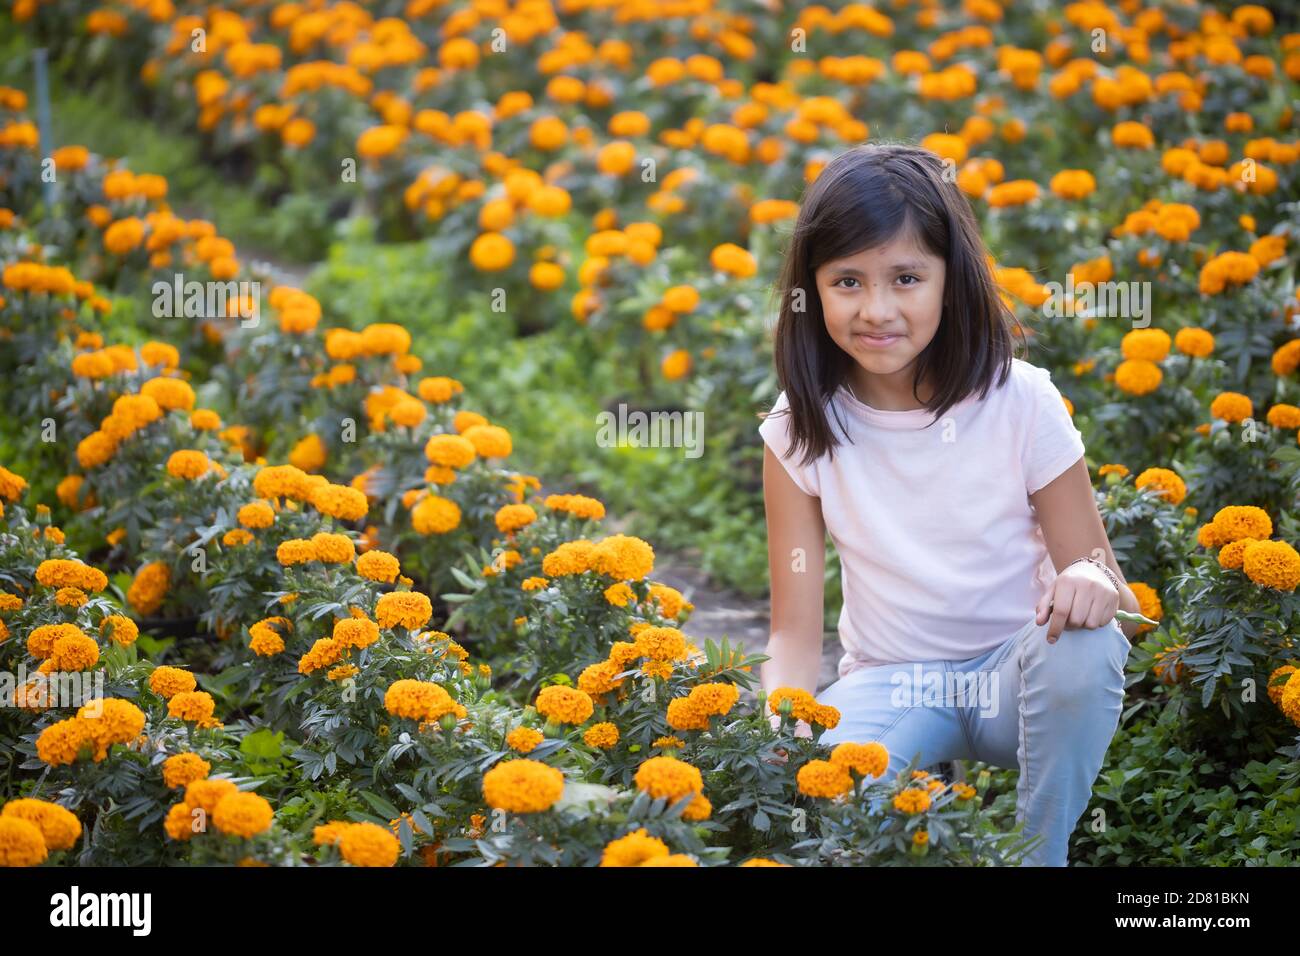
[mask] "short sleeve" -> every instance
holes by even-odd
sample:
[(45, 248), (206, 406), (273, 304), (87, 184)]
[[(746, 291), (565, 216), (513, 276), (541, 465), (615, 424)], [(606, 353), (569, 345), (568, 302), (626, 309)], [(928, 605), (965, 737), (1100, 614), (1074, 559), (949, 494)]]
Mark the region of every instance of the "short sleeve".
[(1027, 493), (1032, 495), (1053, 481), (1085, 454), (1085, 448), (1081, 433), (1075, 425), (1063, 397), (1051, 379), (1050, 371), (1030, 365), (1032, 392), (1024, 457), (1024, 471)]
[(786, 411), (789, 407), (785, 392), (782, 392), (758, 430), (763, 440), (772, 450), (794, 482), (806, 494), (813, 497), (820, 497), (820, 488), (814, 461), (806, 466), (799, 464), (803, 454), (790, 455), (792, 443), (791, 433), (792, 419)]

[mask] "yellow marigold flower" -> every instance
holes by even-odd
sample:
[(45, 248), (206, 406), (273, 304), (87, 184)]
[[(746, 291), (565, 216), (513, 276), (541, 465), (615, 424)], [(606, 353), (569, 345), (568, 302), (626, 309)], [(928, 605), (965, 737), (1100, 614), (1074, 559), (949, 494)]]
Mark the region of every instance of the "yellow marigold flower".
[(36, 582), (43, 586), (55, 588), (64, 587), (75, 587), (87, 592), (96, 593), (107, 587), (108, 581), (104, 573), (77, 560), (61, 559), (51, 559), (40, 562), (35, 573)]
[(319, 512), (343, 521), (358, 521), (365, 517), (369, 507), (365, 494), (357, 489), (343, 485), (327, 484), (312, 490), (309, 501)]
[(688, 698), (702, 712), (707, 715), (726, 715), (738, 701), (739, 691), (735, 684), (715, 682), (696, 685), (691, 691)]
[(513, 813), (533, 813), (547, 811), (560, 799), (564, 788), (564, 775), (557, 769), (527, 757), (498, 763), (482, 776), (483, 797), (489, 806)]
[(1289, 404), (1280, 403), (1271, 406), (1267, 414), (1267, 421), (1272, 427), (1289, 430), (1300, 428), (1300, 407)]
[(87, 602), (88, 598), (84, 591), (77, 588), (72, 588), (60, 588), (56, 593), (55, 598), (57, 605), (69, 607), (81, 607)]
[(193, 691), (196, 687), (196, 680), (192, 673), (178, 668), (164, 665), (154, 669), (149, 678), (149, 689), (159, 696), (168, 700), (180, 693)]
[(191, 425), (199, 431), (216, 431), (222, 429), (222, 423), (220, 417), (215, 411), (208, 409), (196, 409), (190, 416)]
[(240, 525), (252, 529), (264, 529), (271, 526), (274, 521), (275, 513), (269, 505), (262, 501), (256, 501), (240, 507), (237, 513), (237, 519)]
[(510, 533), (526, 527), (537, 519), (537, 514), (531, 506), (524, 504), (510, 504), (502, 507), (496, 512), (495, 521), (497, 529), (504, 533)]
[(534, 705), (539, 713), (556, 723), (577, 725), (586, 721), (593, 713), (593, 703), (590, 695), (580, 689), (558, 685), (554, 685), (543, 688), (539, 693)]
[(17, 501), (27, 486), (26, 479), (0, 466), (0, 498), (12, 502)]
[(414, 630), (427, 624), (432, 616), (432, 606), (428, 596), (411, 590), (385, 593), (379, 598), (376, 608), (376, 617), (380, 627), (387, 628), (403, 627), (409, 630)]
[(1201, 328), (1188, 327), (1179, 330), (1174, 336), (1174, 346), (1182, 353), (1193, 357), (1204, 358), (1213, 353), (1215, 342), (1213, 334)]
[(344, 860), (354, 866), (369, 867), (390, 867), (395, 865), (400, 852), (400, 843), (391, 831), (376, 824), (365, 822), (349, 824), (342, 832), (337, 841), (340, 852)]
[(333, 630), (333, 639), (345, 648), (363, 649), (379, 641), (379, 628), (375, 622), (363, 617), (359, 618), (336, 619)]
[(335, 664), (340, 660), (345, 649), (340, 643), (332, 638), (318, 638), (307, 653), (299, 660), (298, 671), (303, 674), (309, 674), (315, 671)]
[(683, 595), (676, 589), (666, 585), (656, 583), (652, 583), (649, 588), (650, 599), (658, 603), (660, 612), (665, 618), (674, 619), (679, 617), (683, 610), (693, 610), (693, 605), (686, 601)]
[(215, 701), (209, 693), (202, 691), (183, 691), (170, 697), (168, 704), (168, 715), (189, 722), (195, 723), (202, 727), (214, 725), (213, 715), (215, 710)]
[[(1142, 582), (1129, 582), (1129, 587), (1139, 602), (1139, 610), (1142, 615), (1156, 621), (1162, 620), (1163, 610), (1158, 594), (1154, 589)], [(1138, 627), (1137, 633), (1143, 633), (1154, 629), (1151, 625), (1143, 624)]]
[(1271, 672), (1267, 685), (1267, 692), (1270, 699), (1276, 705), (1280, 706), (1285, 687), (1291, 677), (1298, 669), (1293, 665), (1283, 665)]
[(166, 470), (174, 477), (186, 480), (195, 480), (208, 472), (212, 464), (207, 455), (203, 452), (190, 450), (179, 450), (172, 453), (166, 464)]
[(48, 850), (40, 829), (35, 824), (17, 816), (0, 815), (0, 867), (25, 867), (41, 865), (48, 857)]
[(154, 613), (162, 604), (170, 585), (170, 568), (162, 562), (155, 561), (144, 565), (134, 578), (128, 590), (127, 599), (139, 615), (148, 616)]
[(50, 767), (75, 763), (81, 756), (88, 756), (96, 762), (103, 760), (107, 753), (107, 746), (97, 738), (89, 722), (75, 717), (59, 721), (45, 728), (37, 739), (37, 756)]
[(185, 788), (184, 805), (192, 810), (201, 808), (209, 819), (222, 801), (239, 792), (234, 782), (226, 778), (213, 779), (203, 778), (189, 782)]
[(829, 759), (831, 763), (838, 764), (863, 776), (882, 777), (888, 768), (889, 758), (888, 752), (882, 743), (874, 742), (863, 744), (846, 742), (836, 746), (832, 751)]
[(138, 637), (138, 627), (134, 621), (121, 615), (109, 615), (100, 623), (100, 634), (108, 636), (117, 646), (130, 647)]
[(1300, 581), (1300, 555), (1288, 542), (1262, 540), (1246, 547), (1243, 555), (1242, 570), (1254, 583), (1287, 592), (1294, 591)]
[(314, 486), (305, 472), (292, 465), (262, 467), (254, 477), (253, 484), (254, 492), (260, 497), (266, 499), (275, 499), (283, 497), (303, 501), (307, 500)]
[(371, 580), (388, 583), (394, 582), (400, 573), (400, 564), (397, 558), (390, 553), (376, 550), (371, 550), (359, 556), (356, 561), (356, 569), (361, 576)]
[(1171, 345), (1171, 339), (1167, 332), (1157, 328), (1147, 328), (1143, 329), (1135, 329), (1125, 334), (1121, 342), (1122, 353), (1126, 359), (1159, 362), (1167, 358)]
[(1222, 568), (1229, 570), (1241, 570), (1245, 551), (1248, 546), (1257, 543), (1258, 539), (1248, 537), (1225, 544), (1220, 549), (1217, 556), (1218, 562)]
[(603, 595), (608, 604), (624, 608), (630, 603), (635, 603), (636, 598), (635, 594), (629, 585), (620, 581), (605, 589)]
[(799, 791), (807, 796), (823, 798), (835, 798), (851, 790), (854, 785), (846, 765), (825, 760), (812, 760), (801, 767), (797, 774), (797, 783)]
[(588, 746), (598, 749), (609, 749), (615, 746), (620, 738), (619, 729), (611, 722), (601, 722), (594, 725), (584, 732), (583, 739)]
[(1296, 725), (1300, 725), (1300, 680), (1293, 672), (1283, 687), (1279, 703), (1284, 715)]
[(545, 589), (549, 585), (549, 581), (546, 577), (532, 576), (523, 580), (520, 586), (522, 591), (533, 591)]
[(385, 695), (385, 708), (391, 715), (421, 721), (433, 721), (448, 713), (455, 712), (454, 702), (446, 690), (438, 684), (410, 679), (401, 679), (390, 685)]
[(507, 734), (505, 739), (507, 746), (520, 753), (527, 754), (536, 748), (544, 739), (544, 735), (536, 729), (523, 726), (519, 726), (513, 729)]
[[(0, 819), (8, 818), (24, 820), (38, 829), (48, 850), (57, 851), (71, 849), (81, 836), (82, 826), (76, 815), (58, 804), (38, 799), (24, 798), (8, 801), (0, 812)], [(0, 860), (0, 866), (7, 865)]]
[(1251, 416), (1253, 412), (1253, 403), (1249, 397), (1235, 392), (1221, 392), (1212, 402), (1210, 408), (1210, 416), (1232, 423), (1238, 423)]
[(423, 535), (447, 533), (459, 527), (461, 516), (460, 508), (454, 501), (434, 494), (429, 494), (419, 500), (411, 511), (412, 525), (415, 531)]
[(28, 652), (34, 657), (40, 659), (47, 659), (52, 655), (54, 646), (59, 639), (66, 636), (84, 635), (82, 631), (73, 624), (56, 624), (52, 625), (41, 625), (33, 629), (28, 636), (27, 645)]
[(814, 722), (818, 705), (812, 694), (800, 688), (781, 687), (772, 691), (768, 698), (768, 706), (773, 714), (779, 714), (784, 701), (789, 701), (791, 705), (791, 716), (798, 720), (802, 720), (810, 723)]
[(57, 638), (54, 642), (47, 660), (41, 669), (45, 674), (52, 671), (65, 672), (82, 671), (94, 666), (99, 661), (99, 647), (95, 641), (78, 630), (76, 633), (67, 633)]
[(690, 794), (702, 794), (703, 782), (699, 769), (685, 762), (669, 756), (658, 756), (647, 759), (639, 766), (634, 778), (638, 789), (656, 799), (664, 798), (673, 803)]
[(1130, 473), (1128, 468), (1120, 464), (1104, 464), (1099, 467), (1098, 472), (1098, 477), (1104, 477), (1111, 474), (1115, 474), (1121, 478), (1126, 476)]
[(77, 710), (76, 719), (83, 721), (97, 742), (105, 749), (113, 744), (127, 744), (137, 739), (142, 733), (146, 720), (144, 712), (130, 701), (114, 698), (106, 698), (100, 701), (85, 704)]
[(302, 539), (288, 539), (277, 546), (276, 554), (277, 560), (282, 566), (288, 567), (317, 560), (316, 550), (313, 541)]
[(606, 513), (603, 503), (596, 499), (581, 495), (557, 494), (547, 495), (543, 502), (546, 507), (552, 510), (565, 512), (579, 518), (590, 520), (600, 520), (604, 518)]
[(637, 867), (653, 859), (670, 856), (670, 851), (667, 845), (659, 838), (651, 836), (643, 827), (607, 844), (602, 854), (600, 867)]
[(249, 627), (250, 641), (250, 648), (257, 656), (268, 657), (284, 652), (285, 646), (283, 635), (291, 630), (291, 623), (283, 617), (272, 617), (257, 622)]
[(662, 736), (652, 741), (651, 747), (658, 749), (670, 749), (677, 750), (682, 749), (685, 745), (681, 739), (675, 736)]
[(292, 465), (306, 472), (314, 472), (320, 470), (324, 465), (327, 459), (327, 451), (323, 442), (317, 434), (309, 434), (298, 441), (291, 450), (289, 454), (289, 460)]
[(221, 537), (222, 544), (228, 547), (241, 547), (250, 543), (253, 541), (253, 535), (247, 530), (240, 528), (236, 528), (228, 531)]
[(1151, 361), (1138, 359), (1127, 359), (1118, 365), (1114, 374), (1114, 380), (1117, 387), (1127, 394), (1138, 396), (1149, 394), (1158, 388), (1163, 377), (1163, 373), (1160, 367)]
[(170, 808), (164, 822), (164, 830), (171, 839), (179, 841), (188, 841), (194, 834), (193, 823), (195, 819), (192, 808), (183, 802), (174, 805)]
[(909, 787), (896, 795), (893, 801), (894, 808), (903, 813), (911, 815), (922, 813), (929, 809), (931, 803), (931, 799), (927, 790)]
[(273, 819), (273, 808), (263, 797), (251, 792), (240, 792), (224, 797), (216, 806), (212, 815), (213, 825), (225, 835), (244, 838), (251, 838), (270, 829)]
[(707, 730), (709, 726), (708, 720), (709, 714), (702, 709), (696, 702), (687, 697), (678, 697), (669, 702), (666, 713), (666, 721), (671, 728), (678, 731)]
[(445, 403), (464, 391), (464, 386), (457, 380), (443, 376), (434, 376), (421, 379), (418, 385), (418, 394), (422, 400), (435, 404)]
[(589, 565), (592, 570), (619, 580), (628, 581), (639, 581), (654, 570), (654, 549), (640, 538), (627, 535), (612, 535), (598, 542), (590, 550)]
[(330, 669), (326, 675), (327, 679), (333, 681), (340, 681), (354, 676), (360, 672), (359, 667), (351, 664), (345, 664)]
[(583, 573), (590, 569), (590, 558), (595, 546), (592, 542), (585, 539), (579, 539), (574, 541), (564, 542), (543, 558), (542, 567), (543, 573), (549, 577), (556, 577)]
[(620, 672), (620, 667), (612, 661), (607, 660), (590, 665), (583, 670), (579, 676), (577, 685), (580, 690), (594, 697), (598, 695), (607, 693), (620, 687), (623, 683), (623, 679), (616, 679), (616, 675)]
[(463, 469), (473, 462), (478, 455), (474, 444), (462, 435), (449, 434), (435, 434), (428, 439), (424, 450), (426, 458), (431, 464), (448, 468)]
[(140, 390), (140, 394), (153, 399), (163, 410), (181, 409), (187, 412), (193, 409), (195, 402), (195, 395), (192, 388), (185, 382), (179, 379), (166, 377), (156, 377), (144, 383)]
[(1173, 505), (1178, 505), (1185, 499), (1187, 491), (1186, 485), (1178, 475), (1169, 469), (1152, 467), (1145, 470), (1135, 479), (1135, 486), (1139, 489), (1150, 488), (1161, 497)]
[(318, 532), (311, 537), (311, 545), (317, 560), (327, 563), (339, 564), (352, 562), (356, 556), (355, 546), (351, 538), (346, 535), (324, 532)]
[(635, 645), (639, 656), (647, 657), (657, 661), (672, 661), (682, 659), (686, 654), (686, 645), (685, 636), (678, 628), (649, 626), (640, 630), (636, 637)]
[(1063, 199), (1074, 200), (1085, 198), (1093, 193), (1096, 189), (1096, 182), (1093, 176), (1089, 171), (1082, 169), (1062, 170), (1051, 178), (1049, 187), (1054, 194)]
[(211, 768), (210, 763), (194, 753), (187, 752), (174, 755), (164, 760), (162, 770), (164, 783), (170, 789), (184, 788), (193, 781), (207, 778)]
[(512, 453), (512, 441), (510, 433), (504, 428), (488, 424), (472, 425), (462, 432), (463, 437), (470, 441), (473, 445), (477, 454), (484, 458), (506, 458)]
[(1215, 539), (1219, 545), (1249, 537), (1264, 540), (1270, 538), (1273, 532), (1273, 524), (1267, 512), (1255, 506), (1227, 506), (1218, 510), (1212, 520)]

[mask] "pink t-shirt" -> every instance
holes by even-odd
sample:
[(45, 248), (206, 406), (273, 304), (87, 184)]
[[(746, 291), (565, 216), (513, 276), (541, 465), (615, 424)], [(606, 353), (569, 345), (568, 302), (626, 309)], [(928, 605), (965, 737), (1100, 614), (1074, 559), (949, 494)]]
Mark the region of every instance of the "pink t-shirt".
[[(837, 630), (845, 652), (839, 663), (840, 677), (859, 667), (898, 662), (972, 659), (998, 646), (1026, 624), (1056, 573), (1029, 498), (1084, 456), (1083, 440), (1047, 370), (1014, 358), (1012, 370), (1001, 388), (994, 384), (981, 402), (977, 393), (956, 404), (928, 429), (933, 414), (925, 409), (894, 411), (871, 408), (842, 387), (826, 405), (830, 426), (842, 444), (805, 467), (784, 456), (790, 447), (789, 415), (766, 418), (758, 431), (803, 492), (819, 498), (825, 523), (840, 558), (844, 599)], [(789, 407), (783, 391), (771, 412)]]

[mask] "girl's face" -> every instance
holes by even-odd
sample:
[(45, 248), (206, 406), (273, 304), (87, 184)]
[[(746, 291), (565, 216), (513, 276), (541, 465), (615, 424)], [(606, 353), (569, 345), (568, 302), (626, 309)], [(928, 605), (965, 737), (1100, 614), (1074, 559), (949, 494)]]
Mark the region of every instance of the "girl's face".
[(857, 362), (859, 394), (911, 395), (914, 360), (934, 337), (941, 318), (946, 268), (944, 259), (926, 250), (914, 236), (902, 230), (890, 243), (823, 264), (816, 272), (815, 278), (828, 334), (838, 346)]

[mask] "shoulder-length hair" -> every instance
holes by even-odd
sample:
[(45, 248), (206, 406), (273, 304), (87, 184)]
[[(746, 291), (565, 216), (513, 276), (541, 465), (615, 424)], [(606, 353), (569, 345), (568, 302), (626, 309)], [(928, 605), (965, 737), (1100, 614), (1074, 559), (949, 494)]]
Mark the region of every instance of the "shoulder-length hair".
[(848, 379), (855, 360), (835, 343), (827, 332), (814, 273), (822, 264), (888, 243), (905, 230), (912, 230), (926, 249), (946, 262), (941, 320), (932, 341), (918, 355), (912, 396), (918, 401), (917, 384), (930, 375), (937, 391), (923, 407), (934, 413), (933, 425), (948, 409), (978, 390), (982, 400), (995, 380), (999, 386), (1008, 379), (1015, 349), (1011, 330), (1024, 334), (999, 294), (969, 201), (945, 173), (945, 161), (927, 149), (900, 143), (858, 144), (836, 156), (805, 191), (775, 291), (781, 299), (773, 349), (779, 387), (786, 393), (792, 425), (791, 455), (804, 448), (803, 466), (839, 446), (824, 412), (825, 404)]

